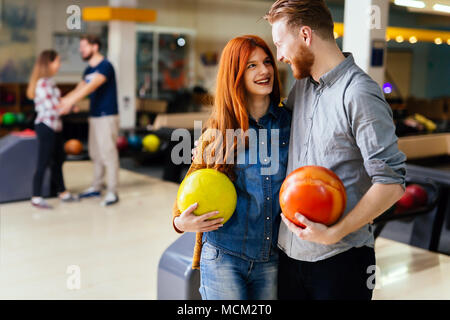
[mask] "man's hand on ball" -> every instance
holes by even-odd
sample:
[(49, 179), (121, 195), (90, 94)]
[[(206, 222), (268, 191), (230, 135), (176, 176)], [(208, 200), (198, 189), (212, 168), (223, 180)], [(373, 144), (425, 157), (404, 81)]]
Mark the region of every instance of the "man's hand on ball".
[(320, 223), (316, 223), (308, 219), (304, 216), (299, 213), (296, 213), (295, 216), (298, 222), (305, 226), (305, 228), (300, 227), (295, 224), (288, 219), (284, 214), (281, 214), (281, 218), (291, 232), (292, 232), (300, 239), (318, 243), (326, 245), (330, 245), (339, 242), (341, 238), (337, 234), (334, 228), (325, 225)]

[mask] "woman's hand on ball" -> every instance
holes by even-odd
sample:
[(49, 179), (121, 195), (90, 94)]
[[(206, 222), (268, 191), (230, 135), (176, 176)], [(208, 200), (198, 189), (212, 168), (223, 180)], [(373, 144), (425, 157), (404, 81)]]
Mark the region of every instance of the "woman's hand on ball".
[(223, 226), (223, 218), (218, 218), (211, 220), (207, 220), (218, 214), (220, 212), (216, 211), (209, 212), (199, 216), (194, 215), (193, 213), (199, 204), (195, 203), (182, 212), (180, 216), (176, 217), (174, 221), (175, 227), (181, 231), (188, 232), (205, 232), (214, 231)]
[(198, 142), (200, 141), (196, 140), (194, 142), (194, 147), (191, 151), (192, 156), (191, 159), (193, 162), (197, 156), (198, 150)]

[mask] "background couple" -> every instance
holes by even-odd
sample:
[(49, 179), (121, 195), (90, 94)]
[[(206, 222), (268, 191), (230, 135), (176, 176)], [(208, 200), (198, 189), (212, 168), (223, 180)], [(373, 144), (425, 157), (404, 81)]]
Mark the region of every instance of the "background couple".
[[(52, 180), (61, 201), (68, 202), (83, 198), (100, 196), (105, 172), (107, 177), (107, 192), (100, 205), (107, 206), (119, 202), (117, 192), (119, 169), (119, 157), (116, 145), (119, 127), (116, 80), (113, 65), (100, 53), (101, 45), (100, 39), (96, 36), (87, 35), (80, 38), (80, 53), (83, 60), (89, 62), (81, 81), (77, 84), (76, 88), (61, 98), (60, 93), (53, 78), (60, 69), (60, 58), (57, 52), (53, 50), (45, 50), (39, 55), (32, 72), (27, 90), (27, 97), (34, 100), (36, 113), (35, 129), (38, 140), (38, 150), (37, 167), (33, 180), (33, 195), (30, 203), (36, 207), (50, 210), (51, 206), (42, 198), (42, 186), (46, 168), (50, 167)], [(76, 197), (66, 190), (64, 181), (62, 168), (65, 157), (62, 133), (62, 116), (76, 110), (75, 104), (87, 96), (90, 98), (89, 134), (88, 145), (89, 155), (94, 164), (94, 177), (92, 185)]]

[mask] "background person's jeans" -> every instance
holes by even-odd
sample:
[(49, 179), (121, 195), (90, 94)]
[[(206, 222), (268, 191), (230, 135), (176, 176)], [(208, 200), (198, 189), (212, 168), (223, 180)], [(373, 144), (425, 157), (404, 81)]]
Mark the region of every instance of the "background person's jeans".
[(243, 259), (233, 255), (229, 254), (207, 242), (205, 242), (202, 248), (200, 264), (200, 271), (201, 279), (200, 292), (203, 300), (272, 300), (277, 298), (278, 251), (270, 256), (269, 262), (256, 262)]
[(44, 176), (47, 167), (50, 167), (51, 175), (52, 191), (59, 193), (63, 192), (66, 190), (63, 177), (62, 167), (66, 157), (64, 150), (64, 144), (62, 134), (61, 132), (56, 132), (43, 123), (39, 123), (35, 125), (35, 130), (38, 140), (38, 153), (36, 170), (33, 179), (33, 196), (38, 197), (42, 196), (42, 188)]

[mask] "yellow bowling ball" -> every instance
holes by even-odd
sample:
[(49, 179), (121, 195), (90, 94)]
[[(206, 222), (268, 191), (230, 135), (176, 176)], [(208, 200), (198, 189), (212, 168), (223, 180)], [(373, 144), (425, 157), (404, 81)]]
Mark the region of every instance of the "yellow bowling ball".
[(152, 152), (156, 152), (159, 148), (161, 143), (160, 139), (157, 135), (153, 134), (148, 134), (150, 135), (146, 135), (142, 141), (143, 148), (145, 151)]
[(220, 218), (224, 218), (223, 223), (227, 222), (235, 211), (237, 200), (237, 194), (234, 186), (230, 179), (225, 174), (213, 169), (200, 169), (189, 174), (182, 182), (179, 188), (177, 196), (177, 203), (178, 207), (181, 212), (185, 211), (188, 207), (197, 202), (199, 207), (192, 213), (199, 215), (214, 211), (219, 211), (219, 213), (210, 219)]

